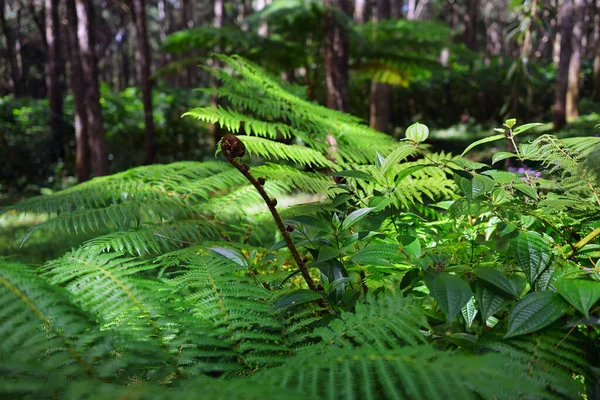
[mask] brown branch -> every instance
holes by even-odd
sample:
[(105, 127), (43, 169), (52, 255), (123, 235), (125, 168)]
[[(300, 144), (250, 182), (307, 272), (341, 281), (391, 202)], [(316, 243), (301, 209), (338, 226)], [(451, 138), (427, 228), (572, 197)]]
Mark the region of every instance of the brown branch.
[[(264, 188), (265, 178), (260, 178), (256, 179), (249, 171), (249, 166), (236, 160), (236, 158), (244, 156), (246, 152), (245, 145), (235, 135), (229, 134), (225, 134), (221, 142), (221, 149), (223, 154), (230, 164), (240, 171), (244, 176), (255, 188), (259, 193), (268, 207), (274, 219), (278, 229), (282, 235), (287, 246), (302, 276), (310, 289), (320, 294), (317, 286), (310, 274), (303, 257), (301, 256), (291, 238), (276, 208), (277, 200), (269, 197)], [(321, 297), (318, 302), (320, 306), (330, 309)]]

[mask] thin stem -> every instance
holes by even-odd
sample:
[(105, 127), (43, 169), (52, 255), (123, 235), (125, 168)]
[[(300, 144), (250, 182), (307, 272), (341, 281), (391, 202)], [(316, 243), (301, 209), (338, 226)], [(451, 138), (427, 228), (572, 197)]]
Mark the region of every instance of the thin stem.
[[(276, 208), (277, 201), (269, 197), (264, 188), (264, 179), (257, 180), (249, 171), (249, 167), (245, 164), (239, 162), (234, 158), (245, 156), (245, 145), (236, 136), (228, 134), (223, 137), (221, 144), (221, 148), (224, 156), (234, 167), (240, 171), (249, 182), (253, 185), (267, 205), (275, 221), (277, 227), (282, 235), (287, 246), (301, 274), (308, 286), (310, 290), (320, 293), (319, 289), (311, 276), (303, 258), (298, 251), (289, 234)], [(324, 299), (321, 297), (318, 301), (319, 305), (331, 311)]]

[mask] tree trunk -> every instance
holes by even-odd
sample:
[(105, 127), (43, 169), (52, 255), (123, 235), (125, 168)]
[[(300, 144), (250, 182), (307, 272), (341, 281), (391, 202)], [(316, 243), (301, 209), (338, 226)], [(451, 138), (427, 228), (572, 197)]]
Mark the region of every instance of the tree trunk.
[(573, 19), (573, 0), (563, 0), (560, 10), (561, 18), (560, 27), (560, 53), (556, 80), (555, 99), (555, 103), (553, 115), (553, 123), (554, 129), (561, 129), (566, 123), (566, 100), (569, 81), (569, 67), (572, 51), (571, 47), (572, 43)]
[(78, 42), (81, 55), (81, 67), (83, 75), (85, 94), (85, 111), (87, 115), (87, 122), (91, 153), (91, 162), (92, 170), (95, 176), (107, 175), (109, 171), (105, 139), (105, 132), (102, 123), (102, 113), (100, 103), (100, 99), (98, 81), (98, 70), (97, 61), (94, 50), (95, 46), (94, 30), (93, 26), (94, 16), (94, 12), (92, 4), (86, 0), (75, 0), (77, 18), (78, 22), (77, 27)]
[[(195, 1), (189, 0), (182, 0), (182, 7), (183, 25), (188, 29), (195, 27), (194, 12), (194, 7)], [(190, 88), (197, 86), (197, 81), (196, 66), (191, 66), (186, 68), (186, 79), (187, 87)], [(188, 52), (188, 57), (193, 57), (197, 54), (193, 49)]]
[(76, 144), (76, 164), (78, 181), (82, 182), (89, 179), (89, 148), (85, 104), (85, 95), (83, 75), (81, 63), (81, 57), (77, 35), (77, 12), (74, 0), (66, 0), (67, 18), (67, 47), (69, 55), (70, 67), (70, 84), (73, 95), (75, 120), (74, 119)]
[(479, 6), (479, 0), (466, 0), (466, 6), (467, 8), (463, 18), (464, 23), (465, 27), (464, 36), (464, 41), (467, 47), (472, 51), (477, 51), (477, 25)]
[(325, 28), (325, 63), (327, 107), (341, 111), (347, 111), (348, 107), (348, 43), (347, 34), (344, 27), (339, 26), (334, 15), (335, 12), (342, 12), (349, 15), (349, 4), (348, 0), (325, 0), (326, 11), (324, 20)]
[(596, 0), (596, 9), (594, 19), (594, 33), (595, 51), (593, 71), (593, 98), (596, 102), (600, 102), (600, 0)]
[[(214, 0), (214, 20), (213, 25), (216, 29), (223, 27), (224, 9), (224, 4), (225, 0)], [(218, 124), (212, 124), (209, 129), (213, 142), (214, 146), (220, 141), (222, 135), (221, 130)], [(210, 99), (211, 107), (216, 108), (219, 106), (219, 100), (217, 94), (212, 94)], [(213, 68), (217, 70), (221, 68), (221, 63), (216, 57), (213, 61)], [(217, 89), (220, 85), (219, 80), (213, 78), (213, 84)], [(221, 46), (217, 46), (215, 50), (217, 53), (221, 51)]]
[(58, 13), (58, 0), (45, 0), (45, 28), (46, 46), (45, 69), (45, 79), (51, 113), (50, 124), (52, 135), (53, 148), (51, 149), (53, 162), (65, 157), (64, 135), (65, 127), (63, 121), (63, 92), (60, 79), (61, 55), (60, 27)]
[[(384, 83), (378, 83), (373, 79), (371, 86), (370, 119), (370, 126), (375, 129), (382, 132), (387, 132), (390, 115), (390, 99), (391, 91), (389, 85)], [(377, 0), (377, 6), (376, 21), (388, 20), (391, 16), (390, 4), (389, 0)]]
[(367, 0), (355, 0), (354, 7), (354, 15), (353, 15), (355, 23), (364, 23), (365, 21), (366, 7)]
[(154, 162), (157, 150), (153, 118), (152, 97), (152, 84), (150, 74), (150, 51), (148, 39), (145, 8), (146, 0), (134, 0), (132, 1), (136, 32), (136, 58), (138, 73), (138, 79), (140, 83), (144, 108), (144, 113), (146, 140), (146, 151), (145, 164), (150, 164)]
[(17, 54), (15, 46), (15, 39), (13, 36), (13, 30), (8, 24), (5, 14), (5, 9), (6, 7), (5, 0), (0, 0), (0, 22), (5, 43), (6, 43), (6, 55), (9, 71), (9, 85), (15, 97), (21, 97), (21, 90), (19, 77), (19, 69), (17, 63)]
[(130, 57), (128, 49), (129, 35), (128, 20), (126, 10), (119, 8), (118, 14), (119, 16), (119, 24), (121, 28), (119, 29), (120, 38), (117, 51), (119, 55), (120, 64), (119, 83), (119, 91), (126, 89), (130, 83)]
[(570, 61), (568, 79), (568, 88), (566, 102), (566, 115), (567, 119), (575, 119), (579, 117), (578, 105), (579, 99), (580, 76), (582, 52), (582, 45), (584, 26), (584, 16), (585, 0), (575, 0), (574, 5), (572, 37), (572, 51)]
[(404, 4), (404, 0), (390, 0), (391, 4), (391, 15), (393, 19), (400, 19), (404, 17), (403, 8)]

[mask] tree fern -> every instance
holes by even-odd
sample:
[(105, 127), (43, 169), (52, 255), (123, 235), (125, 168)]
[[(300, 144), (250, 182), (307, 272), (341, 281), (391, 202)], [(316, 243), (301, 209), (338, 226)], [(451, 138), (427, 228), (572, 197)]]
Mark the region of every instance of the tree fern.
[(340, 349), (319, 354), (301, 353), (281, 367), (256, 376), (256, 380), (263, 383), (303, 392), (312, 398), (417, 399), (445, 399), (449, 397), (464, 399), (489, 398), (516, 398), (525, 393), (532, 395), (543, 393), (543, 387), (513, 371), (518, 364), (503, 356), (491, 354), (475, 357), (436, 350), (426, 345), (411, 347), (399, 347), (383, 351), (370, 347), (362, 347), (354, 349)]

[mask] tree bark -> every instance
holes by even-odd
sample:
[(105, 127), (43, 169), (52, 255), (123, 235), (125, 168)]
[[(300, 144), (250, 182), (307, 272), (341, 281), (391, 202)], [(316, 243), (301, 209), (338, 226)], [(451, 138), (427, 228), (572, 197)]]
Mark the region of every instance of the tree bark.
[[(188, 29), (195, 27), (194, 11), (194, 7), (195, 1), (189, 0), (182, 0), (182, 8), (183, 26)], [(188, 89), (197, 85), (197, 81), (196, 66), (191, 66), (186, 68), (186, 81)], [(188, 52), (188, 57), (194, 57), (196, 53), (193, 49)]]
[(561, 19), (560, 26), (561, 24), (560, 33), (561, 37), (560, 42), (560, 53), (556, 80), (555, 99), (555, 103), (553, 115), (553, 123), (554, 129), (561, 129), (566, 123), (566, 100), (569, 81), (569, 67), (572, 51), (571, 47), (572, 43), (573, 17), (573, 0), (563, 0), (562, 4), (560, 8)]
[(58, 0), (45, 0), (45, 28), (46, 46), (45, 69), (45, 79), (51, 113), (50, 124), (52, 135), (53, 148), (51, 149), (53, 162), (64, 158), (65, 154), (64, 139), (64, 133), (65, 127), (63, 121), (63, 92), (60, 79), (61, 55), (60, 27), (58, 13)]
[(354, 5), (354, 13), (353, 17), (355, 22), (358, 23), (364, 23), (365, 21), (366, 10), (367, 0), (355, 0)]
[(593, 71), (593, 98), (595, 102), (600, 102), (600, 0), (596, 0), (596, 9), (594, 19), (594, 33), (595, 51)]
[(157, 150), (153, 117), (152, 94), (152, 84), (150, 74), (150, 64), (151, 60), (147, 29), (145, 8), (146, 0), (132, 0), (132, 10), (134, 15), (136, 35), (136, 58), (138, 73), (138, 79), (140, 83), (144, 108), (145, 131), (146, 137), (146, 151), (145, 164), (150, 164), (154, 162)]
[(579, 117), (579, 112), (578, 108), (580, 79), (579, 77), (581, 69), (582, 49), (582, 45), (584, 26), (584, 18), (585, 0), (575, 0), (574, 4), (572, 38), (572, 51), (570, 61), (568, 79), (568, 86), (566, 102), (566, 115), (567, 119), (575, 119)]
[(92, 4), (86, 0), (75, 0), (77, 19), (77, 31), (78, 41), (81, 57), (81, 67), (83, 75), (85, 94), (84, 100), (87, 117), (87, 122), (91, 154), (91, 163), (93, 174), (97, 176), (107, 175), (109, 171), (104, 129), (102, 123), (102, 113), (100, 103), (98, 76), (98, 68), (96, 56), (94, 51), (95, 43), (93, 23), (94, 19), (94, 10)]
[[(214, 0), (213, 8), (214, 14), (214, 20), (213, 25), (216, 29), (223, 27), (224, 9), (224, 4), (225, 0)], [(209, 128), (210, 133), (213, 140), (213, 144), (216, 145), (222, 137), (222, 133), (220, 128), (218, 124), (212, 124)], [(212, 94), (210, 99), (211, 107), (216, 108), (219, 106), (219, 100), (217, 94)], [(219, 70), (221, 67), (221, 63), (218, 59), (214, 58), (212, 67), (216, 70)], [(218, 79), (213, 78), (213, 85), (216, 89), (221, 85)], [(214, 49), (217, 53), (221, 51), (221, 45)]]
[(66, 0), (67, 20), (67, 47), (69, 55), (70, 69), (70, 84), (73, 95), (75, 120), (74, 119), (76, 144), (76, 165), (78, 181), (82, 182), (89, 179), (89, 154), (87, 124), (85, 105), (85, 89), (81, 61), (81, 57), (77, 35), (77, 12), (74, 0)]
[(464, 41), (467, 47), (472, 51), (477, 51), (477, 26), (479, 7), (479, 0), (466, 0), (466, 6), (467, 8), (465, 13), (463, 19), (465, 26), (464, 37)]
[[(378, 83), (373, 79), (371, 86), (370, 117), (370, 126), (375, 129), (382, 132), (387, 132), (390, 115), (390, 97), (391, 93), (390, 86), (384, 83)], [(382, 21), (391, 18), (390, 0), (377, 0), (376, 21)]]
[(349, 14), (349, 0), (325, 0), (325, 4), (326, 10), (324, 19), (325, 29), (325, 63), (326, 85), (326, 103), (328, 108), (335, 109), (341, 111), (347, 111), (348, 107), (348, 41), (347, 34), (344, 27), (340, 26), (338, 22), (339, 18), (335, 18), (334, 13), (341, 12)]
[(6, 43), (6, 55), (9, 71), (9, 85), (15, 97), (21, 97), (21, 92), (20, 81), (18, 77), (19, 73), (19, 69), (17, 65), (17, 54), (15, 46), (15, 39), (13, 36), (13, 32), (12, 27), (9, 26), (5, 14), (5, 9), (6, 7), (5, 0), (0, 0), (0, 22), (5, 43)]

